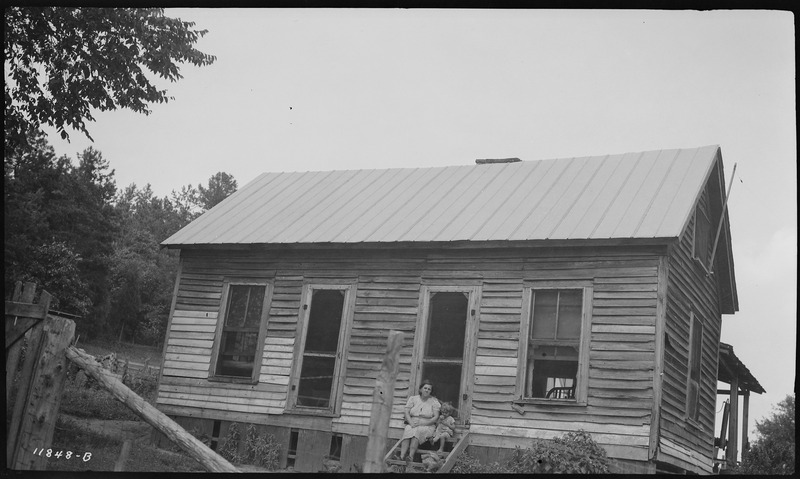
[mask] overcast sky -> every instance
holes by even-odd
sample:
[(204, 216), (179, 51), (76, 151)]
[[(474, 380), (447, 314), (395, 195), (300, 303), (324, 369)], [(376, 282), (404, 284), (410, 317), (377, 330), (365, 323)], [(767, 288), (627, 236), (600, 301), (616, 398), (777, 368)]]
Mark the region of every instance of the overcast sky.
[[(751, 397), (750, 427), (795, 388), (797, 219), (794, 22), (791, 12), (760, 11), (384, 10), (167, 9), (167, 15), (196, 23), (209, 31), (197, 48), (218, 58), (211, 67), (182, 67), (183, 80), (165, 86), (176, 99), (153, 107), (150, 117), (126, 111), (96, 113), (97, 122), (87, 125), (95, 144), (116, 171), (117, 187), (149, 184), (160, 197), (184, 185), (204, 183), (219, 170), (233, 175), (241, 187), (263, 172), (466, 165), (478, 158), (516, 157), (532, 160), (720, 144), (728, 187), (734, 163), (738, 164), (729, 204), (740, 312), (723, 318), (722, 340), (730, 345), (768, 392)], [(73, 131), (69, 144), (50, 134), (56, 152), (73, 157), (92, 143)]]

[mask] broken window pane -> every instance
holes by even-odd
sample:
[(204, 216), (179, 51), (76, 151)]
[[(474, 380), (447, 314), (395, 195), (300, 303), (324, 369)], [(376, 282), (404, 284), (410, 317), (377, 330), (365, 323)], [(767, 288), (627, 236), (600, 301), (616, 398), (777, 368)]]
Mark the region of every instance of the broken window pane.
[(220, 343), (215, 374), (224, 376), (245, 377), (251, 377), (256, 363), (256, 356), (258, 348), (258, 340), (266, 290), (266, 285), (229, 285), (228, 300)]
[(296, 402), (297, 406), (320, 408), (331, 408), (331, 399), (334, 382), (340, 331), (343, 317), (345, 292), (343, 290), (317, 289), (312, 292), (301, 368)]
[(326, 408), (330, 406), (330, 399), (334, 373), (335, 363), (335, 357), (318, 357), (306, 355), (303, 360), (297, 401), (297, 405), (309, 407)]
[(558, 399), (574, 399), (579, 363), (579, 355), (583, 313), (583, 291), (579, 289), (567, 289), (563, 290), (532, 290), (532, 308), (529, 344), (528, 346), (523, 396), (529, 398)]
[(340, 290), (317, 290), (313, 292), (310, 308), (309, 322), (305, 345), (305, 352), (335, 352), (337, 348), (344, 303), (344, 292)]
[(467, 298), (463, 292), (439, 292), (433, 294), (430, 301), (430, 319), (428, 325), (426, 356), (433, 358), (463, 358), (463, 353), (468, 303)]

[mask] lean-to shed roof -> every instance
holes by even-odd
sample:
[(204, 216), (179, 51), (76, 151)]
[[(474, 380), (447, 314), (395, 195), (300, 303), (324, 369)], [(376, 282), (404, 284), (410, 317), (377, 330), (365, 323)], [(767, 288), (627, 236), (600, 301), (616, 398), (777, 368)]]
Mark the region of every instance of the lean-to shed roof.
[(672, 238), (679, 237), (719, 154), (718, 145), (704, 147), (545, 160), (443, 167), (303, 172), (264, 173), (161, 244), (168, 247), (268, 244), (385, 244), (401, 242), (460, 242)]

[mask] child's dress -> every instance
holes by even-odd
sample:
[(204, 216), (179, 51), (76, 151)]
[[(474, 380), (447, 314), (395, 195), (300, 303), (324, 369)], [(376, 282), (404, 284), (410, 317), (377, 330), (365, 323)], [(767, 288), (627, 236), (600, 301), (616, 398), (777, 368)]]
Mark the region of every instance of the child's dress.
[(455, 423), (455, 419), (451, 416), (446, 417), (441, 417), (437, 423), (436, 429), (434, 433), (433, 440), (434, 443), (443, 437), (447, 438), (451, 438), (454, 433)]

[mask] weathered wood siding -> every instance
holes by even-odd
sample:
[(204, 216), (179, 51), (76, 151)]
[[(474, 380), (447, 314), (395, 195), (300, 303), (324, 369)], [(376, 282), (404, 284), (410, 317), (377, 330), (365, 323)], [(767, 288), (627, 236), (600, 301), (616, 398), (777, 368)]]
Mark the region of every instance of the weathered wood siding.
[[(721, 331), (721, 315), (718, 297), (718, 283), (713, 275), (708, 276), (702, 266), (692, 257), (693, 247), (694, 218), (692, 218), (679, 242), (670, 250), (669, 261), (668, 289), (665, 332), (668, 338), (664, 353), (664, 373), (662, 385), (660, 432), (662, 438), (659, 459), (698, 472), (711, 472), (712, 462), (716, 397), (718, 351)], [(694, 315), (702, 318), (703, 326), (701, 373), (699, 397), (699, 413), (697, 421), (686, 420), (686, 410), (690, 339), (690, 308), (694, 308)], [(709, 198), (707, 189), (699, 199), (705, 208)], [(715, 223), (712, 232), (716, 231)]]
[[(224, 419), (246, 413), (256, 422), (269, 423), (281, 415), (285, 423), (289, 381), (303, 283), (317, 279), (357, 281), (355, 306), (348, 348), (340, 416), (327, 419), (329, 431), (366, 436), (371, 408), (372, 391), (386, 345), (389, 329), (406, 332), (395, 393), (392, 437), (400, 437), (402, 408), (410, 391), (414, 331), (417, 326), (421, 284), (478, 286), (480, 295), (470, 431), (475, 434), (475, 445), (511, 447), (533, 437), (550, 438), (568, 431), (585, 429), (615, 457), (646, 462), (653, 397), (654, 344), (659, 256), (666, 253), (663, 247), (541, 248), (478, 250), (317, 250), (276, 252), (182, 251), (182, 269), (168, 337), (157, 403), (174, 414), (181, 413)], [(518, 405), (523, 414), (511, 407), (520, 394), (516, 391), (520, 325), (524, 287), (541, 280), (590, 280), (593, 286), (587, 405)], [(224, 278), (227, 274), (269, 279), (274, 286), (259, 383), (254, 385), (213, 382), (207, 379)]]

